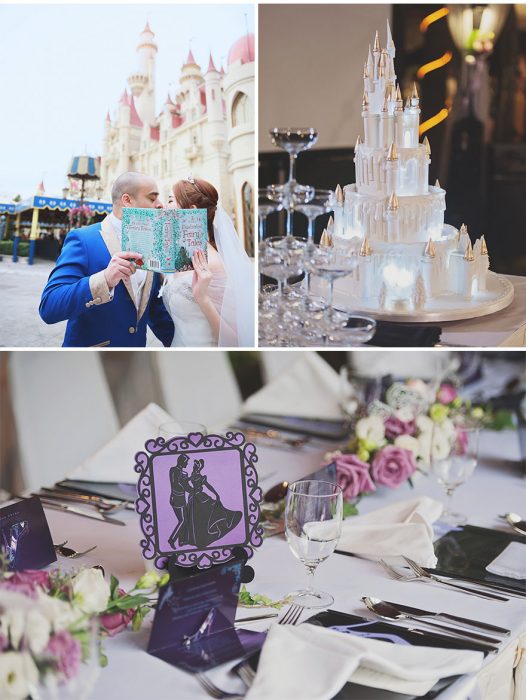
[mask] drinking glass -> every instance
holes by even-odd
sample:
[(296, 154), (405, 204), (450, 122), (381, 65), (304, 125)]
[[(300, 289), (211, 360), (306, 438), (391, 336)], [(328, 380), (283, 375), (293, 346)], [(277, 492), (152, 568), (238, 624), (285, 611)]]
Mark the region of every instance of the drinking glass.
[(295, 168), (297, 155), (302, 151), (307, 150), (314, 146), (318, 139), (318, 133), (317, 129), (310, 127), (275, 127), (269, 131), (273, 145), (283, 149), (289, 154), (289, 176), (288, 183), (296, 182)]
[(465, 482), (472, 474), (478, 462), (479, 434), (479, 427), (461, 423), (455, 424), (447, 419), (441, 423), (435, 422), (433, 428), (431, 446), (431, 464), (432, 470), (439, 484), (443, 487), (448, 499), (441, 518), (442, 522), (452, 525), (461, 525), (467, 522), (466, 516), (451, 510), (452, 497), (457, 487)]
[(168, 440), (175, 437), (181, 437), (186, 436), (191, 433), (200, 433), (206, 436), (207, 432), (206, 426), (198, 422), (180, 421), (168, 421), (170, 422), (165, 422), (159, 425), (158, 432), (158, 436)]
[(311, 273), (326, 280), (329, 288), (327, 302), (327, 318), (333, 313), (334, 284), (335, 280), (350, 275), (354, 271), (357, 266), (357, 262), (356, 255), (345, 249), (334, 247), (324, 247), (318, 246), (311, 254), (312, 265), (311, 269)]
[(288, 484), (285, 509), (285, 532), (289, 546), (293, 553), (304, 565), (307, 573), (307, 587), (291, 594), (294, 603), (307, 608), (326, 608), (334, 602), (334, 598), (329, 593), (317, 591), (314, 587), (314, 576), (318, 565), (333, 553), (341, 535), (343, 507), (343, 497), (341, 488), (334, 483), (314, 480), (302, 480)]

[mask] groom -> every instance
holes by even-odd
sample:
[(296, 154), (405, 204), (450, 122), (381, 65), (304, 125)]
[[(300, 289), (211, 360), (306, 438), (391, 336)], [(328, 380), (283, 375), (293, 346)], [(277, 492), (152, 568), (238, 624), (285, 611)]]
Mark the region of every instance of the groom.
[(112, 188), (112, 212), (102, 222), (68, 232), (60, 255), (44, 289), (39, 308), (40, 317), (48, 324), (68, 320), (63, 347), (145, 347), (147, 324), (166, 347), (171, 344), (174, 332), (173, 322), (158, 295), (161, 276), (138, 269), (134, 261), (141, 257), (138, 253), (121, 251), (122, 207), (162, 208), (156, 182), (142, 173), (128, 172), (118, 177)]

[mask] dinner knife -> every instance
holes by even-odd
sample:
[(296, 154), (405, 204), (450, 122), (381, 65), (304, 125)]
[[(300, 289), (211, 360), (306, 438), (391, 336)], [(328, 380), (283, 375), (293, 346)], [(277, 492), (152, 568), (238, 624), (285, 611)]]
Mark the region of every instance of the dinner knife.
[(114, 512), (125, 508), (126, 503), (123, 501), (119, 502), (115, 501), (112, 503), (101, 498), (93, 498), (93, 497), (80, 494), (75, 494), (64, 491), (64, 492), (46, 488), (42, 488), (39, 492), (34, 494), (41, 498), (45, 498), (49, 500), (70, 501), (75, 503), (82, 504), (98, 508), (102, 510), (110, 510)]
[(45, 499), (46, 498), (39, 497), (42, 504), (47, 508), (53, 509), (73, 514), (107, 523), (123, 526), (127, 524), (122, 521), (95, 511), (88, 512), (76, 507)]
[[(458, 576), (453, 573), (449, 572), (446, 574), (440, 574), (441, 578), (450, 579), (454, 581), (463, 582), (472, 585), (477, 586), (483, 590), (486, 588), (504, 593), (507, 595), (514, 596), (522, 598), (526, 598), (526, 591), (521, 590), (507, 585), (486, 580), (482, 581), (477, 579)], [(425, 568), (426, 572), (435, 571)]]
[(457, 616), (448, 613), (428, 611), (397, 603), (386, 601), (394, 607), (405, 613), (416, 616), (427, 617), (432, 617), (438, 620), (452, 621), (461, 626), (483, 630), (505, 636), (509, 636), (512, 632), (508, 629), (487, 623)]

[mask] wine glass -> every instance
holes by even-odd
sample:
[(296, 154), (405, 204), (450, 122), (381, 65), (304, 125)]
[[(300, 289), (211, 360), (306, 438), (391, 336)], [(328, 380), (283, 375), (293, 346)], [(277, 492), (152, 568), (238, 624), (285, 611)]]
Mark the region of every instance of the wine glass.
[(296, 182), (295, 167), (297, 155), (302, 151), (312, 148), (316, 143), (318, 139), (318, 132), (316, 128), (308, 127), (284, 127), (286, 128), (275, 127), (269, 131), (273, 145), (283, 149), (289, 154), (289, 176), (288, 183)]
[(307, 608), (326, 608), (335, 601), (331, 594), (315, 590), (313, 586), (315, 572), (319, 564), (330, 556), (334, 551), (341, 535), (343, 507), (343, 496), (341, 488), (336, 484), (330, 482), (313, 480), (302, 480), (288, 484), (285, 509), (285, 532), (289, 546), (293, 553), (304, 565), (306, 569), (308, 582), (306, 588), (292, 593), (293, 602)]
[(434, 422), (432, 434), (430, 462), (432, 470), (439, 484), (444, 488), (448, 500), (440, 520), (448, 525), (461, 525), (467, 522), (466, 516), (451, 510), (452, 497), (457, 487), (465, 482), (472, 474), (478, 462), (479, 434), (479, 427), (466, 423), (456, 423), (446, 418), (443, 422)]

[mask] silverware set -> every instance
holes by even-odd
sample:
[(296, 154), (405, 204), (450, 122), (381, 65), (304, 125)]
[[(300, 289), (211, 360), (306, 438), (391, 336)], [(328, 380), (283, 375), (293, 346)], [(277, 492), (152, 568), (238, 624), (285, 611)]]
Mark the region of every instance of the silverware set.
[[(56, 510), (107, 523), (122, 526), (127, 524), (123, 521), (113, 517), (113, 513), (121, 511), (132, 505), (127, 501), (120, 501), (116, 499), (111, 499), (69, 491), (59, 488), (42, 488), (40, 491), (30, 494), (39, 498), (43, 506), (50, 509)], [(28, 497), (16, 494), (12, 494), (14, 498), (25, 501)]]

